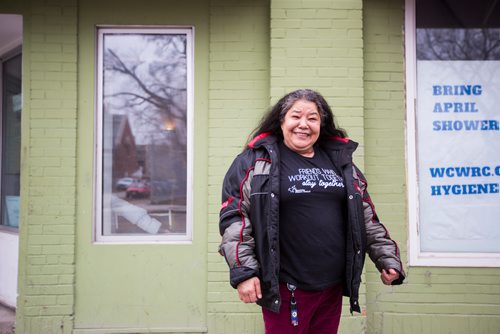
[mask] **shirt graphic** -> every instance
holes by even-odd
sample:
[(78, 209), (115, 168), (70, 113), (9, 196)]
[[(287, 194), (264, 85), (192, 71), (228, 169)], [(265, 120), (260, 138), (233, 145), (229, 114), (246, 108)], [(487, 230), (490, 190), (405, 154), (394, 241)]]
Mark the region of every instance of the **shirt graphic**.
[(290, 175), (287, 176), (290, 183), (288, 190), (289, 193), (309, 193), (314, 190), (323, 189), (334, 187), (344, 188), (343, 180), (333, 169), (323, 168), (298, 168), (296, 174)]

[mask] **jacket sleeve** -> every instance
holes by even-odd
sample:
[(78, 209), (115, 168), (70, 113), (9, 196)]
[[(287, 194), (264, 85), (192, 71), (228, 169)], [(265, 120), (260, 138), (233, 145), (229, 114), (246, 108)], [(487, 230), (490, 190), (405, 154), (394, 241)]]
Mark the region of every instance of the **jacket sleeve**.
[(362, 206), (366, 233), (367, 251), (369, 256), (380, 272), (384, 269), (394, 269), (398, 271), (400, 275), (398, 279), (392, 282), (392, 285), (401, 285), (405, 278), (404, 269), (400, 257), (399, 249), (396, 242), (390, 238), (389, 232), (380, 221), (376, 213), (374, 205), (367, 190), (368, 185), (366, 179), (358, 168), (354, 166), (355, 178), (360, 181), (360, 185), (362, 197)]
[(254, 252), (255, 243), (252, 231), (252, 224), (249, 216), (250, 208), (250, 185), (253, 174), (253, 154), (251, 150), (246, 150), (237, 157), (230, 167), (223, 181), (222, 194), (222, 204), (220, 212), (219, 227), (222, 241), (219, 247), (219, 253), (224, 256), (230, 270), (230, 283), (232, 287), (236, 288), (239, 283), (254, 276), (258, 276), (259, 270), (259, 265)]

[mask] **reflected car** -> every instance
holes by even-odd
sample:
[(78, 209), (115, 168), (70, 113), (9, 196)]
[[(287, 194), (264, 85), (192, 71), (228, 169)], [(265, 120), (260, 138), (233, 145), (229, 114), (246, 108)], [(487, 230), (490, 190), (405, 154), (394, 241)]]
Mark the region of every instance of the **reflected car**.
[(126, 190), (126, 197), (129, 198), (142, 198), (149, 197), (151, 192), (151, 188), (150, 187), (149, 182), (142, 180), (135, 180), (130, 184)]
[(134, 181), (134, 179), (130, 177), (119, 178), (115, 185), (116, 190), (122, 191), (127, 189)]

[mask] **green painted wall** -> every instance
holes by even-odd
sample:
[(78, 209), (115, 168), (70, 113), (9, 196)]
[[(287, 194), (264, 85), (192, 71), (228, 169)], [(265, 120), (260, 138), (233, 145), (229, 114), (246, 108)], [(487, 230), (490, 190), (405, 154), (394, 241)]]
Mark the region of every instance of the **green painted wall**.
[[(362, 169), (364, 162), (364, 156), (363, 93), (363, 70), (362, 1), (306, 1), (272, 0), (271, 5), (271, 99), (275, 101), (289, 91), (300, 88), (311, 88), (320, 91), (330, 104), (340, 126), (346, 129), (351, 138), (361, 144), (356, 153), (356, 162)], [(344, 298), (343, 314), (340, 327), (340, 333), (362, 333), (366, 318), (364, 314), (349, 315), (348, 298)], [(365, 306), (365, 288), (363, 284), (360, 291), (360, 305)]]
[[(247, 137), (263, 113), (285, 93), (294, 89), (308, 87), (320, 90), (332, 104), (341, 124), (363, 145), (363, 103), (362, 14), (361, 1), (273, 1), (269, 5), (267, 1), (253, 2), (239, 2), (237, 7), (230, 1), (213, 1), (211, 24), (210, 120), (216, 128), (210, 132), (209, 159), (209, 191), (210, 195), (209, 222), (209, 311), (214, 314), (213, 322), (209, 322), (209, 330), (218, 333), (263, 333), (260, 307), (244, 305), (240, 302), (235, 291), (228, 284), (228, 269), (222, 258), (215, 252), (220, 239), (217, 226), (222, 178), (235, 155), (240, 152)], [(364, 326), (365, 316), (349, 316), (347, 302), (342, 323), (342, 332), (360, 332)], [(357, 159), (362, 166), (363, 149), (361, 145)], [(226, 48), (232, 52), (221, 54), (216, 46)], [(217, 23), (224, 14), (227, 18), (221, 27)], [(241, 94), (241, 89), (250, 90)], [(249, 62), (249, 55), (254, 59)], [(226, 88), (220, 92), (219, 87)], [(263, 29), (269, 26), (269, 31)]]
[[(208, 81), (208, 2), (199, 0), (173, 1), (121, 1), (80, 1), (78, 11), (79, 72), (78, 121), (78, 171), (77, 188), (79, 199), (77, 222), (77, 251), (76, 268), (78, 275), (76, 282), (75, 333), (158, 332), (207, 332), (207, 250), (207, 133), (208, 111), (207, 107)], [(93, 143), (94, 133), (96, 26), (96, 25), (136, 25), (193, 26), (195, 30), (194, 123), (194, 171), (193, 190), (193, 242), (188, 244), (98, 244), (93, 242), (92, 232), (93, 224), (93, 176), (94, 150)]]
[(23, 94), (21, 192), (19, 269), (16, 333), (70, 333), (72, 328), (73, 302), (73, 285), (75, 280), (74, 253), (76, 194), (75, 190), (76, 162), (76, 62), (76, 1), (52, 1), (49, 5), (35, 1), (7, 1), (0, 4), (0, 11), (12, 13), (12, 9), (23, 16)]
[(237, 292), (230, 287), (228, 268), (223, 258), (217, 251), (220, 240), (218, 225), (218, 217), (221, 201), (221, 186), (222, 180), (233, 159), (243, 148), (250, 133), (269, 105), (269, 0), (215, 0), (210, 2), (210, 38), (209, 131), (208, 185), (209, 190), (208, 273), (208, 301), (209, 333), (263, 333), (262, 317), (258, 305), (244, 305), (238, 298)]
[[(219, 243), (218, 222), (221, 181), (229, 165), (266, 109), (287, 91), (302, 87), (316, 88), (330, 101), (339, 123), (361, 146), (355, 157), (370, 181), (370, 191), (380, 216), (399, 245), (406, 264), (407, 224), (405, 158), (405, 115), (403, 34), (404, 2), (400, 0), (307, 0), (233, 0), (137, 1), (24, 0), (0, 2), (0, 12), (24, 14), (23, 65), (23, 118), (19, 294), (16, 333), (82, 333), (155, 332), (263, 333), (260, 307), (242, 304), (228, 282), (228, 268), (216, 250)], [(195, 210), (194, 241), (192, 245), (97, 245), (92, 243), (92, 171), (93, 167), (95, 24), (175, 24), (195, 26)], [(401, 287), (383, 287), (373, 265), (368, 260), (361, 302), (364, 314), (351, 316), (345, 306), (341, 324), (341, 333), (500, 333), (500, 268), (473, 268), (407, 267), (408, 281)]]

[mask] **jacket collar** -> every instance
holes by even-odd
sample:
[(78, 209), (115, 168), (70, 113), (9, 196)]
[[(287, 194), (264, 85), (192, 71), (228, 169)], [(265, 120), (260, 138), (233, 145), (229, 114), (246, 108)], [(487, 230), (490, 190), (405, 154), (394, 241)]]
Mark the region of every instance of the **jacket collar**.
[(255, 137), (247, 144), (248, 148), (255, 149), (267, 144), (273, 144), (277, 142), (277, 138), (269, 132), (265, 132), (260, 134)]
[(333, 150), (345, 150), (351, 153), (352, 153), (357, 149), (358, 145), (358, 143), (351, 140), (347, 138), (343, 138), (338, 136), (332, 136), (329, 141), (323, 144), (323, 145), (326, 149)]
[(333, 162), (337, 164), (337, 166), (342, 167), (351, 163), (352, 164), (353, 154), (359, 144), (346, 138), (337, 137), (333, 137), (331, 140), (323, 144), (323, 148), (329, 153), (331, 157)]

